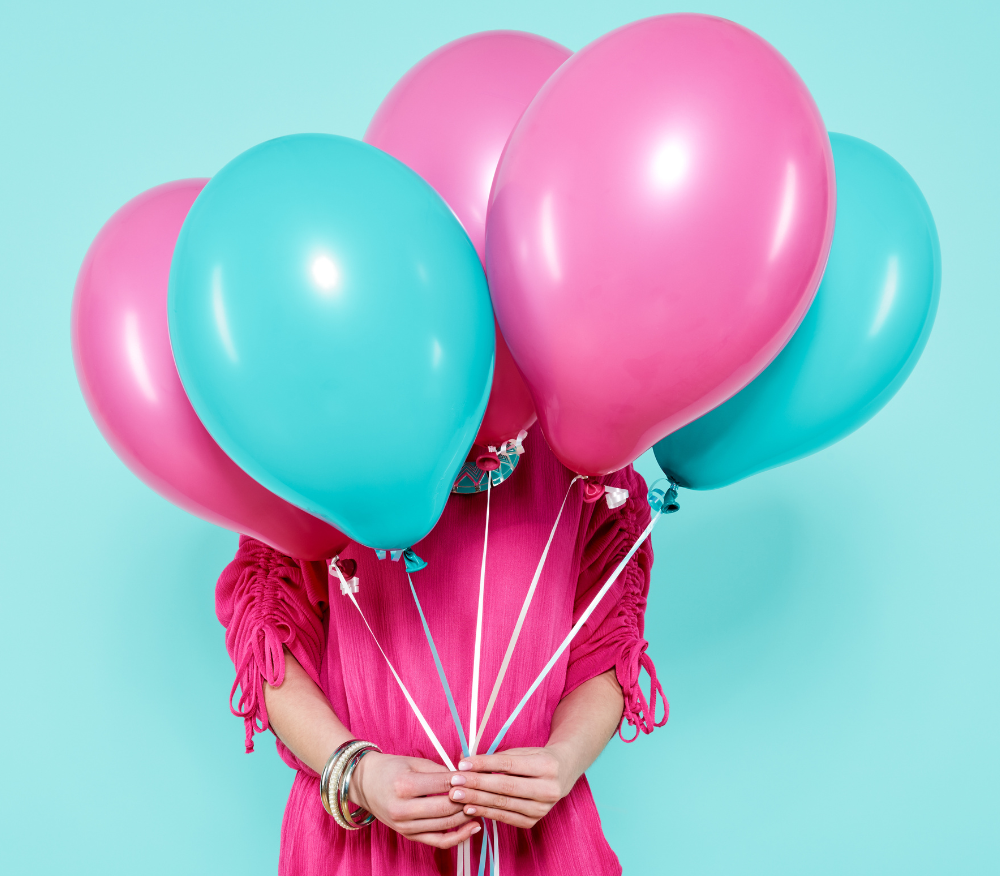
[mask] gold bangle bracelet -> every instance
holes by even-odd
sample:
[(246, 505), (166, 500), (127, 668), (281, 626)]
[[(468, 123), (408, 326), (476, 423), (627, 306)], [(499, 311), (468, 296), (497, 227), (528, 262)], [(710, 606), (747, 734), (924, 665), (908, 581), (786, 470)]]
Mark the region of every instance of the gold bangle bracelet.
[[(356, 768), (364, 756), (372, 751), (382, 752), (377, 746), (369, 743), (363, 748), (354, 753), (346, 764), (337, 789), (337, 796), (336, 801), (339, 813), (345, 822), (349, 825), (348, 829), (357, 830), (372, 823), (375, 818), (374, 814), (360, 806), (356, 812), (351, 814), (349, 797), (350, 783)], [(363, 816), (361, 821), (356, 820), (359, 816)]]

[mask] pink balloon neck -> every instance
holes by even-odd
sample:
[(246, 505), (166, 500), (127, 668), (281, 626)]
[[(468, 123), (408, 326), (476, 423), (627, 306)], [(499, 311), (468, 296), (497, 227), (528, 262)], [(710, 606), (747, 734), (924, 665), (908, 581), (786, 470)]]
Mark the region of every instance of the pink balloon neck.
[(605, 489), (603, 485), (591, 482), (586, 482), (583, 486), (583, 499), (585, 503), (593, 504), (599, 500), (605, 493)]
[(476, 465), (481, 471), (491, 472), (500, 468), (500, 461), (498, 456), (495, 452), (489, 451), (476, 457)]

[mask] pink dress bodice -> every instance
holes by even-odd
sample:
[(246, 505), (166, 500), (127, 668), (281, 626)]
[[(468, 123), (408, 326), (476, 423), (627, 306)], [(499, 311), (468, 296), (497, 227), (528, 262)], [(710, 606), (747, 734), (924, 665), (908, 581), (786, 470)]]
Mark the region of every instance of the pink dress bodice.
[[(356, 737), (376, 742), (385, 752), (440, 760), (398, 688), (361, 616), (322, 564), (296, 561), (244, 536), (236, 557), (219, 578), (216, 612), (227, 629), (227, 645), (236, 665), (240, 699), (235, 713), (245, 718), (247, 751), (253, 749), (253, 732), (269, 728), (261, 683), (281, 684), (285, 646), (326, 693), (337, 715)], [(479, 749), (485, 750), (532, 681), (650, 519), (644, 480), (629, 467), (603, 479), (603, 483), (628, 489), (631, 498), (619, 508), (583, 503), (581, 483), (573, 486), (516, 649)], [(646, 541), (507, 733), (501, 749), (546, 745), (553, 713), (560, 699), (583, 682), (614, 667), (627, 699), (623, 719), (637, 733), (652, 731), (659, 687), (643, 636), (643, 619), (653, 552)], [(536, 566), (573, 475), (557, 462), (540, 436), (528, 446), (514, 474), (492, 491), (478, 710), (481, 716)], [(436, 528), (413, 549), (429, 564), (412, 578), (468, 734), (476, 619), (486, 506), (486, 494), (452, 495)], [(283, 759), (298, 771), (287, 805), (282, 832), (280, 873), (290, 876), (390, 876), (455, 871), (455, 855), (409, 841), (379, 822), (360, 832), (343, 832), (321, 807), (317, 775), (277, 741)], [(374, 551), (352, 544), (341, 557), (356, 561), (360, 587), (356, 597), (376, 636), (451, 758), (458, 762), (461, 746), (408, 585), (403, 561), (378, 560)], [(530, 832), (500, 825), (499, 839), (505, 872), (520, 874), (618, 874), (622, 869), (605, 839), (587, 781), (584, 777)], [(639, 687), (640, 667), (651, 673), (652, 691), (649, 703)]]

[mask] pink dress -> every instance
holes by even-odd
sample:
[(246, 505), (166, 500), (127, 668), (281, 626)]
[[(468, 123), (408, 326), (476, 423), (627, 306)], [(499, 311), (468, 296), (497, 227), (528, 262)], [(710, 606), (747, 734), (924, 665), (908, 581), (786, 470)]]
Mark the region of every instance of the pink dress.
[[(253, 732), (269, 729), (261, 682), (282, 683), (284, 644), (325, 692), (338, 716), (357, 738), (373, 741), (387, 752), (439, 761), (355, 608), (321, 563), (297, 562), (244, 535), (237, 554), (218, 580), (216, 602), (241, 692), (238, 714), (246, 719), (246, 751), (253, 751)], [(630, 500), (612, 511), (603, 500), (585, 504), (581, 482), (573, 486), (513, 658), (479, 749), (485, 750), (539, 671), (650, 519), (644, 480), (630, 467), (604, 478), (603, 483), (628, 489)], [(647, 540), (513, 725), (500, 748), (545, 745), (558, 701), (585, 681), (614, 667), (626, 697), (624, 717), (636, 735), (653, 730), (659, 686), (642, 632), (653, 555)], [(481, 716), (537, 563), (572, 476), (556, 459), (540, 437), (533, 440), (510, 478), (492, 490), (479, 708)], [(468, 733), (477, 602), (486, 506), (486, 493), (451, 496), (438, 526), (414, 549), (429, 565), (412, 577)], [(321, 806), (317, 775), (277, 741), (279, 753), (297, 771), (283, 820), (279, 872), (288, 876), (390, 876), (455, 872), (457, 854), (409, 841), (381, 823), (356, 832), (342, 831)], [(462, 749), (406, 579), (403, 561), (378, 560), (373, 550), (353, 545), (342, 556), (356, 560), (360, 587), (356, 597), (379, 639), (443, 746), (457, 763)], [(621, 874), (621, 867), (606, 838), (585, 776), (531, 831), (498, 825), (503, 870), (520, 876)], [(642, 666), (653, 684), (648, 704), (638, 685)], [(473, 840), (477, 862), (482, 831)]]

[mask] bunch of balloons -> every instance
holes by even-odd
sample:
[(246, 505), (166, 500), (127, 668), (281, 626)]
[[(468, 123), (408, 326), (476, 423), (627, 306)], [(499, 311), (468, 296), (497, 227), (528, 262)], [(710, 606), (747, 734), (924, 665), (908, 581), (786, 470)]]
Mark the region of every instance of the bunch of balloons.
[(932, 217), (914, 181), (888, 155), (858, 139), (828, 134), (810, 92), (786, 60), (759, 36), (725, 19), (686, 14), (653, 17), (619, 28), (575, 53), (530, 33), (477, 33), (444, 46), (413, 67), (384, 99), (361, 142), (331, 135), (294, 135), (266, 142), (237, 157), (211, 179), (173, 182), (137, 196), (110, 219), (86, 254), (74, 298), (73, 342), (79, 379), (94, 418), (117, 453), (147, 483), (188, 510), (305, 559), (331, 557), (350, 539), (380, 549), (408, 549), (433, 528), (473, 445), (500, 446), (537, 421), (556, 457), (577, 474), (599, 477), (627, 465), (651, 446), (669, 478), (683, 487), (712, 488), (817, 450), (855, 429), (886, 403), (912, 369), (931, 330), (940, 281), (940, 255)]

